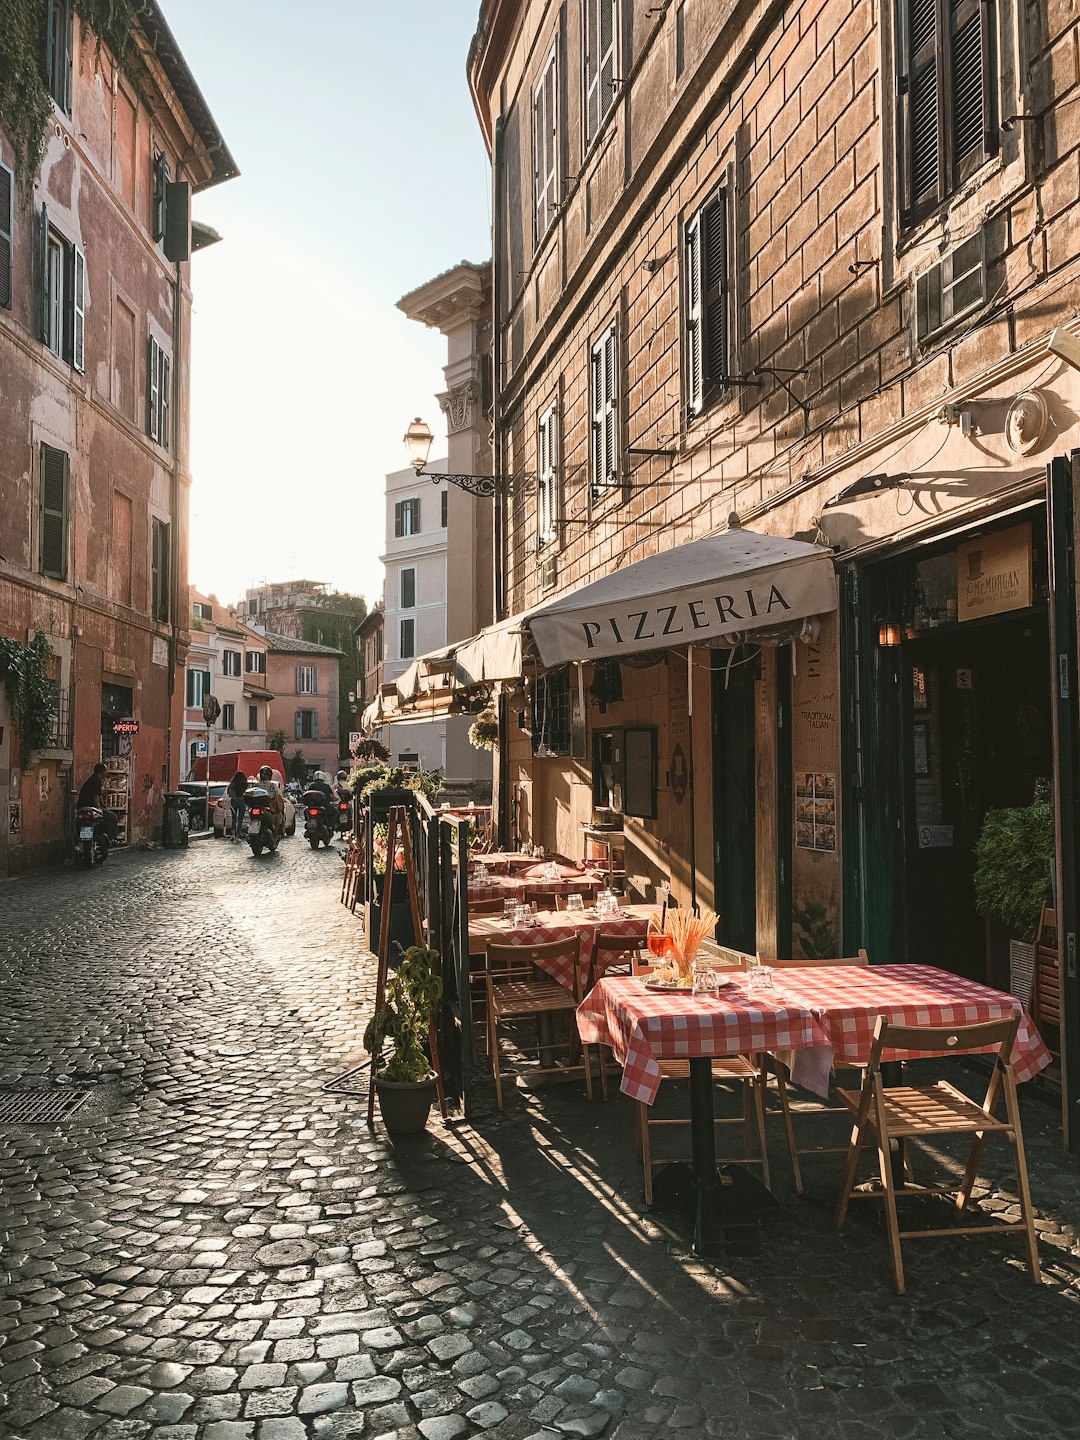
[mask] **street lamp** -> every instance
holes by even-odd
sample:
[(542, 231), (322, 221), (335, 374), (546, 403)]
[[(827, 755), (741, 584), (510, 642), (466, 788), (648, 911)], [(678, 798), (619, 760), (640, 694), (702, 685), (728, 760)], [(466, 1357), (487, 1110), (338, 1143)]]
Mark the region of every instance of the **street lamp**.
[(417, 416), (408, 427), (403, 438), (408, 452), (410, 462), (418, 477), (426, 474), (437, 484), (444, 482), (454, 485), (475, 496), (489, 498), (494, 496), (502, 489), (508, 488), (503, 476), (480, 476), (469, 474), (447, 474), (426, 472), (425, 467), (427, 463), (433, 438), (432, 433), (424, 421)]

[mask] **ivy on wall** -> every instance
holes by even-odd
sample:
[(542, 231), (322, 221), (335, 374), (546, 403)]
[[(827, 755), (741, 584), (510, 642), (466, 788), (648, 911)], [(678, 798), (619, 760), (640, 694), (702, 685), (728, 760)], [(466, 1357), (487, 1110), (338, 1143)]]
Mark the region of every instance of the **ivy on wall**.
[(24, 765), (33, 753), (46, 747), (50, 738), (55, 712), (54, 690), (49, 678), (49, 663), (55, 653), (40, 630), (27, 645), (0, 635), (0, 677), (3, 681), (15, 724), (19, 734)]
[[(28, 199), (42, 158), (46, 128), (53, 109), (45, 69), (49, 0), (0, 0), (0, 124), (9, 136), (15, 152), (15, 171), (23, 198)], [(72, 0), (72, 9), (96, 37), (98, 48), (105, 46), (123, 67), (138, 7), (135, 0)]]

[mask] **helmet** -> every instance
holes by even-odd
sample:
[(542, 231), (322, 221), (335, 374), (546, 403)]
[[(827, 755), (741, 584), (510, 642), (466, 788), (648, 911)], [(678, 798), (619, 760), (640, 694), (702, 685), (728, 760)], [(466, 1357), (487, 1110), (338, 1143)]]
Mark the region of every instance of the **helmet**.
[(348, 776), (348, 772), (344, 769), (340, 769), (337, 773), (337, 778), (339, 781), (343, 781), (347, 780)]
[(318, 781), (327, 781), (327, 775), (321, 770), (317, 770), (315, 773), (313, 778)]
[(263, 765), (259, 770), (258, 775), (259, 779), (263, 781), (271, 781), (273, 777), (273, 770), (267, 765)]

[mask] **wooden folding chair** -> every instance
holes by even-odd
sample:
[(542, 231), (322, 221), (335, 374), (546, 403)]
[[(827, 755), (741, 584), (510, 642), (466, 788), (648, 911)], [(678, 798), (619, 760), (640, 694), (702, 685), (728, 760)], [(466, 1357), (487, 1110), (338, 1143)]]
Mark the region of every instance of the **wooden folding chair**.
[(1056, 911), (1050, 905), (1042, 909), (1035, 945), (1031, 1006), (1031, 1014), (1048, 1048), (1056, 1060), (1060, 1055), (1060, 1020), (1061, 986), (1060, 953)]
[(469, 917), (493, 915), (500, 915), (504, 913), (505, 903), (503, 898), (496, 897), (491, 899), (481, 900), (468, 900)]
[[(610, 931), (599, 930), (594, 937), (586, 985), (583, 994), (588, 995), (598, 980), (609, 974), (633, 974), (635, 956), (640, 960), (647, 951), (647, 939), (643, 936), (623, 936)], [(607, 1057), (611, 1048), (601, 1045), (599, 1049), (601, 1087), (603, 1096), (607, 1097)]]
[[(1033, 1281), (1039, 1284), (1040, 1270), (1016, 1088), (1010, 1058), (1021, 1016), (1018, 1012), (1008, 1019), (961, 1027), (908, 1027), (891, 1025), (883, 1015), (878, 1018), (867, 1071), (860, 1091), (839, 1090), (839, 1097), (856, 1117), (836, 1213), (837, 1228), (843, 1228), (850, 1199), (884, 1196), (893, 1280), (898, 1294), (906, 1290), (900, 1240), (958, 1235), (993, 1235), (1021, 1231), (1025, 1234), (1028, 1264)], [(953, 1195), (956, 1211), (964, 1213), (969, 1203), (987, 1135), (1000, 1133), (1013, 1147), (1021, 1217), (1020, 1221), (900, 1231), (895, 1197), (907, 1194)], [(944, 1080), (926, 1087), (884, 1086), (880, 1071), (882, 1053), (889, 1051), (953, 1055), (982, 1050), (997, 1044), (993, 1073), (982, 1106)], [(972, 1134), (972, 1144), (960, 1185), (895, 1185), (891, 1153), (893, 1144), (954, 1134)], [(881, 1189), (855, 1190), (855, 1179), (861, 1150), (870, 1132), (876, 1140)], [(994, 1114), (1002, 1090), (1005, 1098), (1006, 1118), (1000, 1121)]]
[(565, 908), (565, 898), (561, 907), (559, 903), (560, 896), (554, 891), (530, 891), (526, 897), (529, 903), (535, 903), (537, 910), (542, 911), (555, 912), (558, 908)]
[[(743, 1127), (743, 1155), (736, 1157), (718, 1157), (717, 1164), (735, 1161), (761, 1165), (763, 1183), (768, 1187), (770, 1177), (765, 1128), (764, 1094), (765, 1078), (761, 1068), (750, 1056), (737, 1055), (712, 1059), (712, 1074), (714, 1081), (741, 1088), (743, 1114), (732, 1117), (715, 1117), (716, 1126), (739, 1124)], [(651, 1134), (653, 1130), (676, 1127), (689, 1128), (691, 1117), (652, 1118), (652, 1107), (639, 1100), (637, 1104), (636, 1125), (637, 1153), (643, 1164), (646, 1205), (651, 1205), (653, 1198), (653, 1173), (656, 1166), (670, 1163), (671, 1156), (654, 1162), (651, 1152)], [(662, 1081), (689, 1081), (689, 1060), (659, 1060)], [(647, 952), (632, 952), (632, 974), (646, 977), (653, 966)], [(751, 1151), (756, 1136), (756, 1157)]]
[[(498, 1042), (498, 1028), (512, 1022), (567, 1014), (570, 1020), (570, 1036), (564, 1041), (553, 1036), (538, 1037), (536, 1044), (523, 1047), (537, 1052), (540, 1065), (529, 1070), (529, 1075), (568, 1074), (579, 1068), (583, 1070), (587, 1095), (592, 1099), (592, 1082), (589, 1052), (585, 1045), (581, 1065), (545, 1065), (543, 1052), (566, 1051), (568, 1060), (572, 1061), (577, 1028), (574, 1019), (581, 996), (580, 969), (580, 938), (576, 933), (552, 942), (523, 946), (487, 943), (485, 972), (489, 1045), (499, 1109), (503, 1108), (502, 1077), (503, 1065)], [(558, 960), (573, 970), (573, 987), (569, 990), (544, 971), (543, 962)]]
[[(795, 1188), (799, 1196), (805, 1193), (800, 1161), (801, 1156), (827, 1154), (846, 1154), (847, 1145), (800, 1146), (797, 1141), (788, 1085), (788, 1068), (781, 1057), (766, 1053), (761, 1058), (766, 1081), (770, 1075), (775, 1079), (781, 1114), (786, 1132)], [(827, 966), (869, 966), (867, 951), (861, 947), (856, 956), (836, 959), (826, 958), (812, 960), (798, 959), (765, 959), (759, 955), (759, 962), (774, 969), (795, 968), (813, 968)], [(821, 1103), (805, 1113), (809, 1119), (827, 1115), (846, 1113), (844, 1106)], [(861, 1067), (842, 1066), (840, 1068), (857, 1070), (861, 1073)]]

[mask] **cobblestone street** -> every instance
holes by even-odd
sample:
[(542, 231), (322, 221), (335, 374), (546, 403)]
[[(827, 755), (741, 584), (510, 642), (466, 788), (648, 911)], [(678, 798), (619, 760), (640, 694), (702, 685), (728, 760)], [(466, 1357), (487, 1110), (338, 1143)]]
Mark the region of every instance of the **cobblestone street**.
[[(259, 862), (243, 847), (205, 841), (186, 851), (118, 855), (97, 873), (57, 872), (0, 884), (0, 1084), (92, 1084), (92, 1098), (64, 1123), (1, 1129), (0, 1434), (25, 1440), (309, 1440), (596, 1436), (641, 1440), (665, 1434), (796, 1437), (1076, 1435), (1079, 1378), (1076, 1166), (1062, 1155), (1054, 1106), (1024, 1096), (1032, 1184), (1043, 1227), (1044, 1285), (1031, 1286), (1016, 1242), (932, 1241), (906, 1247), (910, 1293), (898, 1299), (889, 1288), (885, 1239), (866, 1205), (842, 1237), (832, 1228), (836, 1156), (810, 1170), (810, 1199), (797, 1201), (773, 1126), (774, 1185), (781, 1207), (750, 1240), (711, 1265), (693, 1257), (683, 1234), (644, 1215), (628, 1103), (616, 1094), (588, 1105), (576, 1085), (510, 1097), (503, 1117), (484, 1096), (475, 1126), (432, 1124), (427, 1137), (395, 1146), (365, 1128), (363, 1101), (322, 1087), (364, 1057), (360, 1044), (374, 977), (358, 921), (337, 903), (342, 867), (336, 852), (313, 853), (297, 838)], [(1013, 1178), (1007, 1170), (985, 1203), (1005, 1210)]]

